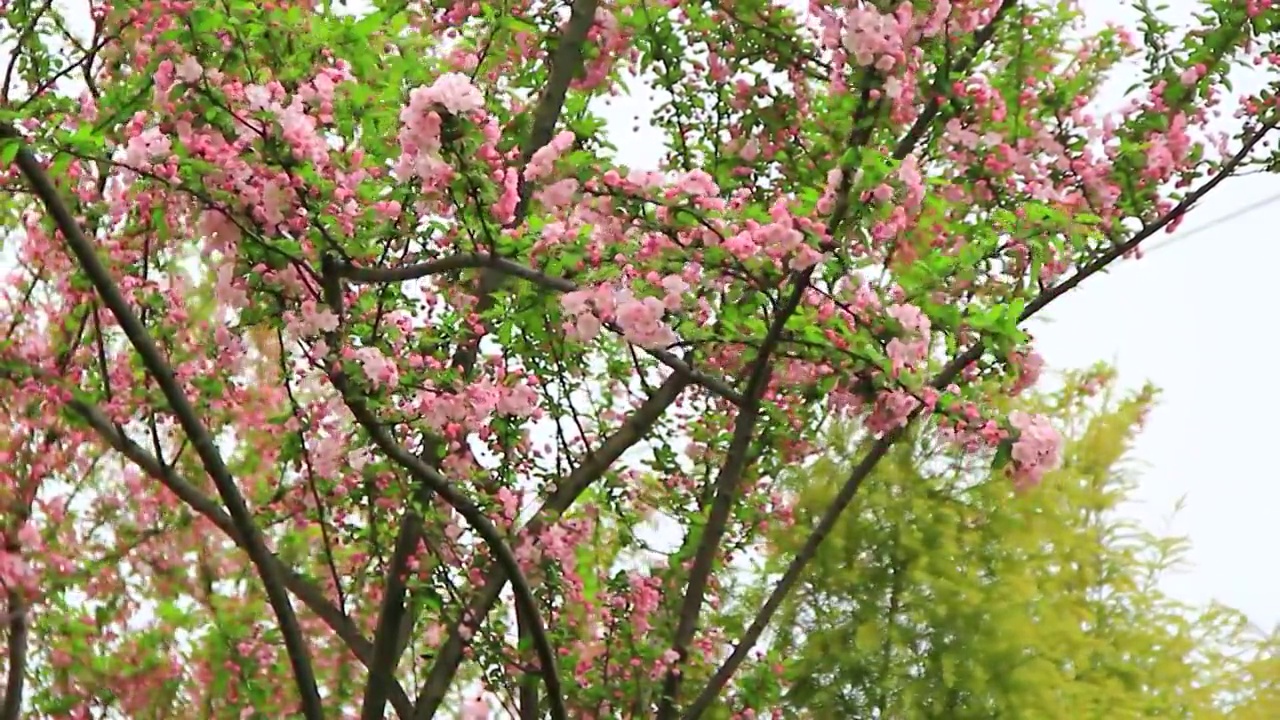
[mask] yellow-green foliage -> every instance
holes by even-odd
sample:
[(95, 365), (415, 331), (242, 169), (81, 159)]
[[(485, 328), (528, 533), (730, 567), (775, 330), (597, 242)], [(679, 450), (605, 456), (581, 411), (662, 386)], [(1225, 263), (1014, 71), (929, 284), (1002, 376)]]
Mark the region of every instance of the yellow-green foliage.
[[(1105, 368), (1068, 376), (1064, 391), (1020, 401), (1024, 408), (1049, 412), (1065, 436), (1064, 466), (1035, 489), (1018, 494), (1006, 479), (921, 434), (882, 464), (821, 551), (803, 587), (784, 608), (769, 650), (785, 670), (789, 687), (784, 704), (792, 717), (978, 720), (1123, 720), (1129, 718), (1280, 719), (1280, 665), (1270, 643), (1253, 639), (1243, 617), (1223, 607), (1191, 608), (1160, 592), (1156, 580), (1182, 558), (1186, 548), (1182, 539), (1155, 536), (1124, 520), (1117, 511), (1134, 489), (1125, 458), (1155, 395), (1151, 389), (1116, 398)], [(862, 441), (845, 427), (831, 433), (829, 457), (783, 481), (798, 498), (796, 527), (773, 532), (768, 566), (778, 570), (804, 539), (805, 531), (834, 495)], [(1090, 382), (1101, 391), (1091, 395), (1080, 390)]]

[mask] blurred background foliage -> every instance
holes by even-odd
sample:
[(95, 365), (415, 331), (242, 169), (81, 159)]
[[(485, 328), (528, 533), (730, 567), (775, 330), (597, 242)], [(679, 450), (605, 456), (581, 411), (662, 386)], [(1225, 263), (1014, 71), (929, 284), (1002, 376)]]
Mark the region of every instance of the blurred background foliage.
[[(1243, 615), (1224, 606), (1192, 607), (1162, 592), (1159, 579), (1186, 561), (1187, 541), (1153, 532), (1126, 519), (1122, 505), (1135, 499), (1135, 467), (1129, 452), (1157, 392), (1150, 387), (1126, 394), (1116, 391), (1112, 370), (1101, 366), (1066, 374), (1059, 390), (1011, 400), (1011, 408), (1048, 413), (1065, 436), (1064, 464), (1037, 487), (1020, 491), (979, 459), (951, 451), (926, 427), (882, 462), (817, 556), (801, 588), (784, 606), (766, 651), (787, 680), (781, 703), (785, 717), (884, 720), (1123, 720), (1128, 718), (1270, 720), (1280, 716), (1280, 635), (1253, 627)], [(776, 576), (804, 540), (804, 532), (832, 499), (869, 440), (847, 427), (832, 427), (822, 459), (780, 480), (796, 500), (794, 525), (773, 524), (764, 563), (765, 576)], [(766, 584), (757, 576), (726, 611), (730, 636), (758, 607)], [(762, 686), (774, 684), (766, 667), (755, 678)]]

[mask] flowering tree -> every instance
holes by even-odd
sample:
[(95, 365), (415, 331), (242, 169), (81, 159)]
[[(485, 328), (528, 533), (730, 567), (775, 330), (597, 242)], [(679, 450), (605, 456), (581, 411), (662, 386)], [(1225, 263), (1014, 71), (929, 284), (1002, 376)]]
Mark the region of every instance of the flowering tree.
[[(740, 670), (771, 666), (753, 648), (870, 471), (912, 422), (982, 459), (1027, 491), (1058, 461), (1060, 441), (1047, 420), (996, 403), (1034, 384), (1040, 364), (1019, 324), (1182, 217), (1206, 193), (1242, 168), (1275, 164), (1262, 142), (1278, 120), (1272, 89), (1242, 98), (1231, 137), (1205, 130), (1231, 96), (1226, 77), (1238, 65), (1275, 63), (1280, 24), (1271, 0), (1212, 0), (1193, 30), (1178, 37), (1141, 4), (1147, 46), (1117, 27), (1085, 34), (1080, 11), (1061, 1), (812, 2), (800, 12), (760, 1), (376, 2), (355, 11), (313, 0), (119, 0), (68, 12), (44, 0), (0, 2), (10, 49), (0, 91), (6, 257), (0, 358), (7, 681), (0, 717), (136, 717), (432, 717), (443, 707), (527, 717), (750, 717), (772, 708), (778, 684), (734, 682)], [(729, 624), (737, 573), (766, 528), (792, 520), (778, 472), (814, 456), (824, 423), (853, 418), (878, 438), (850, 469), (747, 623)], [(662, 172), (616, 167), (597, 103), (646, 77), (667, 97), (654, 121), (671, 140)], [(1144, 80), (1117, 109), (1088, 108), (1102, 81), (1125, 59), (1143, 61)], [(655, 548), (656, 524), (676, 547)]]

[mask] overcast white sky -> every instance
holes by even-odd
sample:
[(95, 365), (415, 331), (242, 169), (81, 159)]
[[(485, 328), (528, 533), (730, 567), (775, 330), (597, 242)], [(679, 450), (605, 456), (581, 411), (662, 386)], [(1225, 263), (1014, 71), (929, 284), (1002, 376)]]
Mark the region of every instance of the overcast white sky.
[[(1046, 311), (1053, 322), (1033, 327), (1042, 353), (1053, 367), (1075, 367), (1106, 359), (1116, 364), (1124, 384), (1137, 387), (1149, 380), (1162, 388), (1161, 401), (1137, 443), (1135, 455), (1143, 464), (1138, 503), (1131, 512), (1151, 527), (1188, 535), (1192, 543), (1190, 568), (1168, 580), (1168, 590), (1190, 601), (1218, 600), (1240, 609), (1265, 629), (1280, 623), (1280, 561), (1267, 559), (1266, 547), (1280, 547), (1280, 477), (1275, 452), (1280, 386), (1266, 374), (1280, 348), (1268, 310), (1275, 306), (1280, 253), (1280, 177), (1255, 175), (1232, 180), (1210, 195), (1175, 234), (1153, 238), (1152, 251), (1143, 260), (1122, 262), (1107, 276), (1096, 277)], [(1097, 19), (1121, 19), (1114, 1), (1082, 0), (1083, 7)], [(1174, 13), (1187, 14), (1201, 3), (1190, 0), (1166, 0)], [(1236, 91), (1254, 88), (1264, 79), (1257, 76), (1240, 76)], [(1174, 504), (1185, 495), (1186, 505), (1169, 523)], [(1236, 213), (1274, 197), (1278, 199), (1250, 212)]]
[[(1276, 459), (1280, 385), (1266, 375), (1280, 346), (1266, 311), (1277, 303), (1280, 262), (1280, 200), (1179, 241), (1203, 225), (1280, 194), (1280, 178), (1258, 175), (1234, 180), (1220, 187), (1190, 215), (1178, 232), (1153, 238), (1151, 247), (1178, 240), (1138, 261), (1125, 261), (1054, 304), (1044, 314), (1053, 322), (1030, 326), (1050, 367), (1066, 370), (1108, 360), (1118, 368), (1122, 386), (1139, 387), (1150, 380), (1162, 389), (1161, 402), (1154, 410), (1134, 452), (1142, 476), (1137, 501), (1128, 511), (1152, 530), (1188, 536), (1193, 545), (1188, 567), (1167, 579), (1166, 589), (1179, 598), (1196, 603), (1218, 600), (1245, 612), (1264, 629), (1280, 623), (1280, 560), (1267, 560), (1266, 547), (1280, 547), (1280, 475)], [(608, 114), (623, 163), (648, 168), (657, 164), (662, 135), (644, 126), (653, 104), (642, 89), (633, 96), (614, 100)], [(1116, 19), (1133, 28), (1133, 17), (1113, 0), (1080, 0), (1092, 24)], [(1172, 13), (1185, 18), (1200, 3), (1195, 0), (1166, 0)], [(1258, 84), (1257, 76), (1236, 79), (1238, 93)], [(1120, 93), (1105, 93), (1102, 106), (1115, 107)], [(1174, 505), (1185, 495), (1186, 506), (1174, 516)], [(1123, 90), (1136, 76), (1117, 78)], [(641, 131), (633, 132), (637, 114)]]
[[(1126, 385), (1139, 385), (1148, 380), (1163, 388), (1161, 400), (1137, 444), (1136, 456), (1145, 463), (1139, 493), (1142, 503), (1132, 511), (1154, 529), (1168, 527), (1192, 540), (1192, 567), (1167, 582), (1176, 595), (1195, 601), (1219, 600), (1247, 612), (1254, 622), (1268, 628), (1280, 622), (1280, 573), (1264, 548), (1280, 546), (1280, 475), (1276, 462), (1276, 408), (1280, 406), (1280, 387), (1266, 374), (1280, 348), (1266, 311), (1275, 306), (1280, 250), (1275, 231), (1280, 222), (1279, 201), (1166, 247), (1137, 262), (1128, 262), (1051, 307), (1054, 323), (1036, 328), (1041, 350), (1050, 364), (1059, 367), (1083, 366), (1100, 359), (1114, 361)], [(1207, 201), (1173, 239), (1205, 222), (1280, 193), (1280, 178), (1256, 176), (1241, 179)], [(1170, 525), (1164, 525), (1175, 502), (1185, 494), (1187, 503)]]

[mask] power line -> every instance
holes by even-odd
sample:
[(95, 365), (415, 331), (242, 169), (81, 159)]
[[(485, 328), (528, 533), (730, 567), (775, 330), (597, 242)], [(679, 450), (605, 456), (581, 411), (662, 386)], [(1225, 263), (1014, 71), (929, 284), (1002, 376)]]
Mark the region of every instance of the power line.
[(1280, 200), (1280, 192), (1250, 204), (1169, 239), (1156, 245), (1145, 252), (1147, 255), (1170, 246), (1187, 239), (1192, 236), (1265, 207)]

